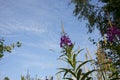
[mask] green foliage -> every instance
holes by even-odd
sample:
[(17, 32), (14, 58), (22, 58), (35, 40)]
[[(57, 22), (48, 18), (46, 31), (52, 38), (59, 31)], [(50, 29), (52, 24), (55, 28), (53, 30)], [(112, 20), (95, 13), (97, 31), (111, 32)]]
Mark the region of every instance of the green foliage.
[[(26, 75), (22, 75), (21, 78), (21, 80), (43, 80), (39, 78), (38, 78), (37, 74), (35, 77), (31, 77), (29, 73), (29, 70), (28, 70)], [(51, 80), (52, 80), (52, 79), (51, 78)]]
[[(78, 16), (78, 19), (84, 19), (88, 20), (88, 22), (87, 26), (89, 30), (90, 34), (96, 27), (100, 32), (103, 37), (105, 33), (106, 33), (107, 29), (111, 27), (110, 24), (108, 24), (110, 20), (113, 26), (114, 25), (119, 28), (120, 24), (119, 21), (120, 23), (120, 7), (119, 3), (120, 5), (120, 0), (95, 0), (97, 1), (95, 2), (99, 4), (94, 4), (96, 3), (93, 4), (92, 0), (71, 0), (71, 2), (75, 4), (75, 7), (74, 12), (75, 16)], [(116, 45), (116, 48), (113, 50), (117, 50), (117, 54), (120, 54), (118, 49)], [(106, 47), (107, 49), (107, 46)]]
[(9, 77), (5, 77), (4, 80), (10, 80)]
[(41, 79), (36, 77), (34, 78), (23, 76), (21, 76), (21, 80), (41, 80)]
[[(71, 0), (71, 4), (72, 2), (75, 6), (74, 12), (73, 12), (75, 16), (77, 16), (79, 20), (82, 19), (84, 19), (88, 21), (87, 25), (88, 31), (88, 32), (92, 33), (95, 28), (97, 28), (100, 32), (102, 37), (104, 37), (105, 37), (105, 35), (107, 31), (107, 29), (113, 26), (118, 27), (116, 28), (120, 29), (120, 7), (119, 3), (120, 5), (120, 0), (96, 0), (96, 2), (93, 2), (93, 0)], [(103, 38), (103, 39), (97, 42), (97, 43), (101, 43), (100, 44), (105, 52), (106, 56), (106, 58), (108, 58), (112, 59), (113, 66), (115, 66), (117, 70), (117, 72), (119, 75), (120, 77), (120, 40), (118, 37), (117, 41), (112, 42), (112, 43), (106, 40), (106, 43), (104, 39), (105, 38)], [(95, 43), (96, 43), (96, 42), (92, 42)]]
[(116, 78), (119, 78), (120, 79), (118, 71), (118, 69), (116, 69), (116, 67), (113, 62), (113, 60), (107, 57), (106, 59), (105, 50), (104, 52), (103, 47), (102, 49), (100, 45), (99, 44), (96, 54), (97, 57), (95, 63), (96, 61), (95, 67), (96, 65), (96, 69), (98, 69), (97, 74), (97, 79), (108, 80), (112, 80)]
[(5, 43), (3, 39), (1, 40), (0, 41), (0, 57), (1, 59), (4, 55), (4, 52), (8, 52), (11, 53), (12, 49), (16, 47), (16, 46), (19, 47), (21, 46), (21, 43), (19, 42), (15, 43), (17, 44), (5, 45)]
[(21, 76), (21, 80), (26, 80), (24, 76)]
[[(119, 20), (120, 14), (120, 7), (119, 3), (120, 5), (120, 0), (96, 0), (95, 4), (94, 2), (91, 1), (93, 0), (71, 0), (72, 4), (73, 2), (75, 6), (74, 13), (74, 15), (78, 17), (78, 19), (84, 19), (88, 20), (88, 22), (87, 26), (89, 30), (89, 32), (91, 32), (96, 28), (101, 31), (99, 32), (103, 35), (102, 36), (106, 33), (106, 29), (109, 27), (111, 26), (108, 24), (109, 18), (110, 16), (110, 19), (112, 22), (113, 23), (117, 26), (119, 26), (120, 25), (119, 21), (120, 23), (120, 18)], [(107, 14), (108, 13), (110, 14)]]
[[(70, 66), (67, 68), (59, 68), (60, 71), (56, 74), (63, 72), (64, 73), (63, 78), (63, 79), (74, 80), (74, 79), (79, 80), (89, 80), (93, 78), (88, 75), (92, 73), (97, 70), (93, 70), (86, 72), (84, 72), (83, 69), (82, 69), (85, 64), (94, 60), (89, 60), (82, 62), (81, 63), (77, 61), (77, 57), (79, 53), (80, 55), (81, 50), (77, 49), (79, 50), (73, 51), (74, 44), (73, 46), (67, 46), (62, 48), (62, 53), (60, 57), (59, 58), (59, 59), (64, 61)], [(70, 75), (72, 77), (67, 77)]]

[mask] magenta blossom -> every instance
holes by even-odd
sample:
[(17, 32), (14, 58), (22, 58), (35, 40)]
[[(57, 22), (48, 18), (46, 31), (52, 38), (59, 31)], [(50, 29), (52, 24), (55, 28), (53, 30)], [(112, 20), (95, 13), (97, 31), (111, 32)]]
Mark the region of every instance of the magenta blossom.
[(73, 45), (69, 37), (64, 34), (64, 35), (61, 36), (61, 38), (60, 47), (67, 46), (72, 46)]
[(110, 42), (113, 42), (116, 38), (116, 36), (119, 40), (120, 38), (120, 29), (117, 29), (119, 28), (112, 26), (114, 27), (109, 28), (107, 31), (107, 37)]

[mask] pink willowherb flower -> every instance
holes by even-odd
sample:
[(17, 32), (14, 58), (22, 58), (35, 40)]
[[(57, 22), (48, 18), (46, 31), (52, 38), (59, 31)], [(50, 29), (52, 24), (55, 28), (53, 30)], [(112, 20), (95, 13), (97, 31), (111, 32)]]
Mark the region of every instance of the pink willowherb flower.
[(116, 36), (117, 36), (118, 39), (120, 39), (120, 29), (116, 28), (118, 27), (113, 26), (113, 27), (107, 29), (107, 37), (110, 42), (113, 42)]
[(69, 37), (64, 34), (65, 35), (62, 35), (60, 39), (61, 43), (60, 41), (60, 47), (66, 46), (70, 46), (69, 47), (73, 45), (73, 44), (70, 39)]

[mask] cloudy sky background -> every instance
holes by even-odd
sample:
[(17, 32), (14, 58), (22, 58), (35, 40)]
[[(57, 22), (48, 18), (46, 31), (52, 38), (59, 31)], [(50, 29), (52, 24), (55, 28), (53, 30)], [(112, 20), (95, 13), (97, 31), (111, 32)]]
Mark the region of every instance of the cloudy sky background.
[[(96, 30), (93, 34), (87, 34), (87, 30), (85, 27), (86, 21), (79, 21), (73, 14), (74, 7), (71, 3), (70, 5), (70, 0), (0, 0), (0, 38), (4, 38), (7, 45), (8, 44), (14, 43), (18, 41), (22, 43), (22, 46), (19, 48), (15, 48), (12, 53), (8, 54), (6, 53), (3, 59), (1, 59), (0, 64), (0, 79), (2, 80), (3, 77), (7, 76), (12, 80), (20, 80), (20, 76), (26, 74), (27, 70), (29, 70), (30, 75), (34, 77), (36, 74), (44, 79), (45, 76), (55, 76), (57, 69), (58, 68), (64, 65), (65, 64), (57, 60), (60, 50), (59, 43), (61, 42), (59, 41), (61, 30), (61, 22), (63, 22), (65, 30), (69, 35), (72, 41), (75, 42), (77, 47), (80, 46), (81, 50), (83, 48), (88, 48), (92, 54), (95, 50), (95, 46), (92, 45), (88, 39), (90, 36), (96, 39), (99, 35)], [(86, 53), (85, 49), (81, 55), (85, 55), (83, 54)], [(83, 57), (79, 58), (83, 60)]]

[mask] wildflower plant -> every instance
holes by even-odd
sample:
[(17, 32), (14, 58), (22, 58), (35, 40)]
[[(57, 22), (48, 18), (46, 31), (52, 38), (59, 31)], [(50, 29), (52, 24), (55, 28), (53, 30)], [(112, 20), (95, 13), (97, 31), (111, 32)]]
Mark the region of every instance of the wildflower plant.
[(104, 52), (105, 56), (105, 59), (109, 59), (110, 62), (108, 62), (101, 66), (110, 65), (111, 65), (110, 70), (107, 70), (107, 73), (108, 71), (111, 75), (112, 73), (112, 76), (108, 78), (119, 78), (120, 80), (120, 48), (119, 50), (120, 46), (120, 29), (116, 26), (111, 24), (111, 25), (107, 30), (105, 36), (106, 34), (106, 39), (100, 41), (99, 43), (101, 44), (101, 48), (105, 53)]
[(107, 29), (107, 35), (108, 41), (112, 42), (118, 40), (116, 41), (120, 40), (120, 29), (116, 28), (118, 27), (113, 26)]
[(67, 36), (64, 32), (61, 37), (60, 47), (63, 48), (61, 47), (70, 46), (68, 47), (73, 46), (73, 44), (70, 39), (69, 36)]
[(58, 73), (64, 72), (63, 73), (63, 79), (72, 80), (91, 80), (92, 78), (92, 77), (88, 75), (95, 71), (97, 70), (92, 70), (87, 72), (83, 71), (82, 67), (87, 63), (93, 61), (91, 60), (87, 60), (83, 62), (82, 61), (78, 61), (77, 58), (80, 53), (82, 50), (79, 49), (75, 51), (73, 49), (75, 44), (73, 44), (73, 43), (70, 39), (68, 35), (63, 31), (60, 39), (60, 47), (62, 48), (61, 55), (60, 54), (59, 59), (65, 61), (68, 65), (70, 67), (64, 68), (59, 68), (60, 71)]

